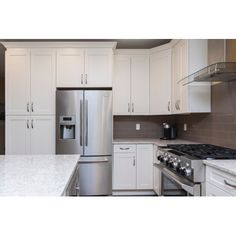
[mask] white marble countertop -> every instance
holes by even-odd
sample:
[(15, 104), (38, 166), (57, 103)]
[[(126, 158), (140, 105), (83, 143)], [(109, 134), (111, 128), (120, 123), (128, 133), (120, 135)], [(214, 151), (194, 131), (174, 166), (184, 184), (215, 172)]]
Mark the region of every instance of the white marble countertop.
[(210, 166), (218, 169), (231, 174), (236, 175), (236, 160), (204, 160), (204, 164), (208, 166)]
[(154, 144), (160, 146), (166, 146), (168, 144), (196, 144), (196, 142), (180, 139), (170, 140), (152, 139), (143, 139), (139, 138), (141, 139), (115, 139), (113, 140), (113, 144), (130, 144), (134, 143), (143, 144), (147, 144), (149, 143)]
[(61, 196), (66, 188), (75, 169), (80, 156), (78, 155), (0, 155), (0, 196)]

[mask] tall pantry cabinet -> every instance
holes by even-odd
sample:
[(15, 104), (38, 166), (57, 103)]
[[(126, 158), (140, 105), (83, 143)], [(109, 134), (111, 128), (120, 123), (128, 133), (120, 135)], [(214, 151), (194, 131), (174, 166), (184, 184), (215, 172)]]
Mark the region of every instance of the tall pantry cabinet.
[(7, 48), (6, 55), (6, 138), (6, 154), (55, 154), (55, 70), (56, 54), (54, 49), (40, 48)]

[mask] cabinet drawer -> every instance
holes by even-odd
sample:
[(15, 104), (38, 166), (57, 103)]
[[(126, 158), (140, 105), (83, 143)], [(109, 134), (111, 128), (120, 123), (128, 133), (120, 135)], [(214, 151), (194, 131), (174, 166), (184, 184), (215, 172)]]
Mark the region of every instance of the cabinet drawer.
[(219, 188), (214, 185), (207, 182), (206, 183), (206, 196), (232, 196), (227, 192), (226, 192)]
[(123, 145), (114, 145), (114, 152), (123, 153), (131, 153), (136, 152), (136, 145), (128, 145), (130, 144), (126, 145), (125, 144)]
[[(219, 170), (211, 167), (206, 166), (206, 181), (227, 192), (231, 195), (236, 196), (236, 180), (236, 176), (230, 174)], [(229, 186), (229, 185), (233, 185), (233, 186)], [(235, 187), (233, 187), (234, 185)]]

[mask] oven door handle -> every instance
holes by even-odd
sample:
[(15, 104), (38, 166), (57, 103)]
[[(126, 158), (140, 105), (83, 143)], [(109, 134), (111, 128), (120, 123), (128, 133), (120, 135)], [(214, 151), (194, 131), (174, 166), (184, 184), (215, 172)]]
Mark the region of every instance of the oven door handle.
[(179, 185), (180, 185), (182, 189), (183, 189), (189, 193), (194, 196), (200, 196), (200, 184), (194, 184), (187, 180), (182, 177), (179, 176), (169, 170), (161, 165), (156, 163), (156, 164), (153, 165), (156, 166), (162, 173), (175, 182)]

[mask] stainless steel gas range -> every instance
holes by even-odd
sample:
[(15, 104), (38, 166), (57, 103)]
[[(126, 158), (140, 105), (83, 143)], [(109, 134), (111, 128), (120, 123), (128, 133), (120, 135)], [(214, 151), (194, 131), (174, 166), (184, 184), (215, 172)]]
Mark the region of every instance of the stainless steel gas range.
[(156, 178), (157, 183), (154, 184), (158, 186), (156, 191), (158, 195), (167, 196), (200, 196), (204, 195), (205, 171), (203, 160), (210, 159), (236, 159), (236, 150), (207, 144), (179, 144), (175, 145), (168, 145), (164, 147), (159, 147), (158, 152), (154, 166), (154, 170)]

